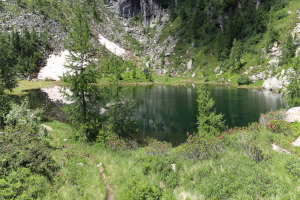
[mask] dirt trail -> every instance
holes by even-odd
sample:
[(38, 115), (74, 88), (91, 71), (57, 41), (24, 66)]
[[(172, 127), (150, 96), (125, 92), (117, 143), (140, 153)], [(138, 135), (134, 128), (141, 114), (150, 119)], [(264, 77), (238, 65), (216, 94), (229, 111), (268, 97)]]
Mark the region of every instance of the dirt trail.
[(101, 175), (103, 180), (106, 187), (106, 195), (105, 200), (114, 200), (113, 194), (113, 190), (108, 183), (106, 175), (104, 172), (104, 167), (103, 169), (102, 163), (99, 163), (97, 166)]

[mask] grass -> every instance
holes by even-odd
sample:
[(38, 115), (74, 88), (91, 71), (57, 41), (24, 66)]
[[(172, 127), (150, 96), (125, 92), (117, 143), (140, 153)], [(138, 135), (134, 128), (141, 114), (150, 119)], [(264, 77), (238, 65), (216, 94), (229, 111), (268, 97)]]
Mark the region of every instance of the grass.
[[(61, 165), (60, 175), (57, 185), (56, 194), (65, 199), (76, 199), (80, 198), (89, 199), (105, 199), (105, 186), (96, 166), (98, 163), (102, 162), (104, 167), (104, 171), (107, 175), (108, 183), (113, 189), (114, 199), (126, 199), (124, 195), (129, 191), (140, 191), (138, 186), (131, 186), (132, 180), (139, 180), (138, 183), (143, 185), (145, 181), (151, 185), (159, 185), (162, 189), (163, 196), (170, 189), (166, 183), (161, 177), (167, 177), (171, 174), (165, 174), (165, 171), (156, 170), (157, 164), (170, 160), (176, 164), (176, 171), (179, 181), (174, 189), (171, 193), (175, 199), (199, 199), (199, 197), (206, 199), (297, 199), (299, 196), (299, 182), (287, 169), (287, 165), (293, 162), (293, 156), (275, 152), (272, 152), (269, 158), (257, 163), (249, 157), (245, 150), (237, 141), (239, 132), (232, 135), (228, 135), (225, 144), (225, 151), (221, 153), (215, 158), (199, 161), (181, 158), (178, 152), (178, 147), (170, 149), (168, 156), (148, 156), (143, 147), (136, 150), (114, 151), (104, 147), (98, 143), (87, 143), (83, 141), (76, 141), (72, 135), (72, 131), (69, 125), (55, 121), (44, 123), (52, 128), (50, 144), (56, 148), (53, 155), (57, 162)], [(271, 146), (271, 142), (270, 134), (276, 139), (274, 135), (262, 128), (259, 138), (264, 141), (263, 145)], [(290, 136), (281, 140), (290, 141), (299, 135), (300, 123), (291, 125), (299, 131)], [(80, 162), (83, 166), (75, 165)], [(169, 168), (169, 165), (163, 166)]]
[[(94, 157), (94, 154), (89, 154), (89, 152), (100, 153), (102, 152), (93, 150), (93, 146), (88, 145), (78, 142), (74, 142), (71, 135), (72, 131), (70, 126), (66, 124), (54, 121), (45, 123), (53, 128), (50, 137), (50, 144), (57, 149), (53, 153), (53, 157), (61, 167), (60, 172), (59, 170), (60, 175), (57, 180), (56, 191), (56, 195), (64, 199), (104, 199), (105, 195), (105, 186), (103, 182), (102, 178), (96, 165), (102, 160), (98, 160)], [(50, 199), (53, 197), (52, 194), (47, 194), (46, 199)], [(52, 193), (51, 190), (47, 192)]]
[(10, 94), (15, 95), (21, 95), (28, 94), (28, 90), (44, 88), (44, 87), (48, 87), (58, 85), (63, 85), (63, 83), (59, 81), (31, 81), (21, 80), (23, 81), (19, 81), (16, 88), (11, 92), (10, 93)]

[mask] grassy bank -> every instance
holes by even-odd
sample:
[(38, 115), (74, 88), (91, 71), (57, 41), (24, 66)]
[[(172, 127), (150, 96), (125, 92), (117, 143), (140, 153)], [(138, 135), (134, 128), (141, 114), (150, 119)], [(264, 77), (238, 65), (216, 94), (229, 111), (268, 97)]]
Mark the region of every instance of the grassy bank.
[[(262, 127), (255, 134), (256, 139), (251, 138), (260, 145), (265, 157), (262, 161), (256, 162), (252, 159), (245, 147), (240, 140), (240, 136), (253, 137), (254, 128), (234, 129), (230, 134), (223, 133), (221, 137), (223, 149), (214, 156), (204, 159), (189, 159), (182, 157), (182, 146), (167, 149), (167, 154), (162, 154), (159, 148), (154, 155), (149, 155), (149, 146), (131, 150), (116, 151), (97, 143), (89, 143), (82, 141), (76, 141), (72, 135), (71, 127), (68, 125), (55, 121), (45, 123), (54, 129), (50, 134), (50, 144), (56, 149), (52, 155), (60, 165), (60, 175), (54, 186), (55, 190), (49, 192), (46, 196), (53, 197), (53, 191), (56, 195), (65, 199), (105, 199), (105, 186), (96, 165), (101, 162), (107, 177), (107, 182), (113, 189), (114, 199), (141, 199), (146, 196), (146, 199), (247, 199), (299, 199), (299, 176), (300, 164), (298, 159), (300, 155), (299, 147), (289, 145), (300, 133), (300, 124), (291, 124), (285, 133), (274, 133)], [(274, 141), (288, 148), (292, 155), (271, 151), (271, 145)], [(171, 169), (171, 164), (175, 164), (175, 171)], [(150, 144), (150, 149), (156, 148)], [(291, 134), (288, 130), (293, 130)]]
[(59, 85), (63, 85), (65, 84), (59, 81), (31, 81), (21, 80), (23, 81), (19, 81), (16, 88), (14, 88), (12, 92), (9, 92), (10, 94), (15, 95), (23, 95), (28, 93), (27, 91), (29, 90), (38, 89), (46, 87), (49, 87)]
[[(213, 81), (204, 81), (196, 79), (188, 78), (168, 78), (167, 82), (165, 76), (157, 76), (155, 80), (151, 81), (144, 79), (146, 80), (120, 80), (120, 85), (123, 86), (133, 86), (137, 85), (141, 86), (145, 85), (170, 85), (174, 86), (178, 85), (197, 84), (208, 84), (215, 85), (228, 86), (240, 88), (257, 89), (261, 89), (262, 87), (261, 86), (256, 84), (244, 85), (240, 85), (232, 83), (228, 83)], [(16, 95), (23, 95), (28, 94), (29, 90), (45, 88), (46, 87), (59, 86), (66, 85), (66, 84), (60, 81), (28, 81), (24, 80), (18, 82), (18, 86), (11, 92), (9, 92), (9, 94)], [(99, 80), (97, 84), (106, 86), (111, 85), (109, 79), (102, 79), (104, 80)]]

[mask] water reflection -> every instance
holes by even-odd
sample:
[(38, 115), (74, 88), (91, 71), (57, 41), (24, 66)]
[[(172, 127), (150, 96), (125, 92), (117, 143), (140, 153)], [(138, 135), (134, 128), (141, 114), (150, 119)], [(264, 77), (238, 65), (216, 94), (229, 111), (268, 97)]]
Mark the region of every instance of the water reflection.
[[(156, 138), (160, 140), (168, 141), (176, 145), (185, 140), (187, 131), (192, 132), (196, 132), (197, 110), (197, 86), (168, 86), (158, 85), (156, 86), (147, 86), (125, 87), (122, 89), (122, 93), (135, 99), (136, 103), (136, 116), (139, 127), (140, 137), (144, 138), (148, 136)], [(206, 88), (215, 100), (215, 107), (218, 113), (223, 113), (226, 120), (226, 124), (230, 127), (239, 126), (246, 126), (248, 123), (258, 121), (260, 114), (269, 111), (287, 107), (281, 95), (272, 93), (267, 91), (259, 90), (239, 89), (231, 87), (216, 86), (207, 84)], [(40, 107), (44, 107), (48, 112), (56, 117), (61, 118), (65, 116), (58, 111), (62, 103), (50, 103), (49, 99), (53, 99), (53, 97), (59, 97), (53, 93), (60, 90), (56, 88), (52, 90), (51, 89), (35, 91), (29, 95), (32, 101)]]

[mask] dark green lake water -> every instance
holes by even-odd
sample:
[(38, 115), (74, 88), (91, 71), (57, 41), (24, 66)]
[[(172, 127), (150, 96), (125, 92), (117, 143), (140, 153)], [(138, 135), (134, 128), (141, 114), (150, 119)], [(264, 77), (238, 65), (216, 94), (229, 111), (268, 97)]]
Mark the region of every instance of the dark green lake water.
[[(197, 110), (197, 86), (190, 85), (188, 86), (168, 86), (156, 85), (154, 86), (146, 86), (124, 87), (122, 91), (124, 95), (132, 97), (136, 102), (136, 115), (139, 128), (140, 137), (144, 138), (148, 136), (156, 138), (160, 140), (171, 142), (172, 144), (176, 145), (186, 140), (186, 132), (196, 132)], [(277, 110), (281, 108), (286, 108), (287, 106), (281, 95), (272, 93), (267, 91), (252, 89), (240, 89), (232, 87), (228, 87), (211, 85), (204, 86), (208, 90), (215, 101), (215, 107), (218, 113), (223, 113), (228, 127), (241, 126), (245, 126), (252, 122), (258, 122), (261, 113), (265, 113), (271, 110)], [(29, 96), (31, 102), (35, 102), (35, 107), (43, 107), (47, 113), (57, 119), (62, 119), (66, 116), (58, 110), (61, 104), (54, 103), (49, 100), (47, 94), (39, 90), (32, 92)]]

